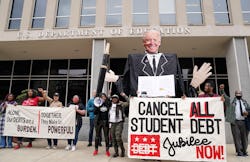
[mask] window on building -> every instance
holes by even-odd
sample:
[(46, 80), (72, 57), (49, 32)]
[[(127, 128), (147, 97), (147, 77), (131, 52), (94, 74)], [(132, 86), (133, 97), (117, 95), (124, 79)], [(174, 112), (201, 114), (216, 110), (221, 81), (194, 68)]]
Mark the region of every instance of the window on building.
[(14, 71), (14, 75), (29, 75), (30, 73), (30, 69), (31, 61), (15, 61)]
[(95, 25), (96, 11), (96, 0), (82, 0), (82, 7), (80, 19), (80, 26), (93, 26)]
[(133, 5), (132, 3), (133, 7), (131, 8), (133, 8), (132, 12), (133, 18), (133, 25), (148, 25), (148, 16), (149, 12), (148, 5), (148, 0), (133, 0)]
[(8, 29), (20, 29), (21, 20), (22, 18), (23, 6), (24, 0), (13, 0), (12, 3), (11, 11), (9, 21)]
[(29, 80), (25, 79), (14, 79), (16, 80), (12, 80), (12, 83), (11, 92), (16, 96), (20, 95), (23, 90), (28, 89), (28, 86)]
[(250, 0), (241, 0), (241, 6), (242, 10), (243, 20), (245, 24), (250, 24)]
[(115, 73), (115, 74), (119, 75), (123, 75), (125, 67), (125, 66), (127, 59), (125, 58), (126, 59), (122, 58), (112, 58), (110, 61), (110, 69), (112, 69)]
[(11, 75), (12, 69), (13, 61), (0, 61), (0, 75)]
[(88, 60), (86, 59), (73, 59), (71, 60), (70, 61), (70, 66), (69, 73), (69, 77), (76, 78), (82, 77), (86, 77), (88, 68)]
[(45, 19), (46, 13), (47, 0), (36, 0), (35, 3), (34, 7), (34, 11), (32, 21), (32, 28), (44, 28)]
[(64, 101), (67, 101), (65, 100), (66, 94), (66, 85), (67, 81), (66, 80), (56, 79), (51, 79), (49, 82), (48, 95), (50, 96), (54, 96), (52, 95), (56, 92), (59, 93), (60, 97), (60, 100), (63, 104), (64, 105), (68, 103)]
[(0, 89), (0, 93), (1, 91), (0, 96), (0, 102), (4, 100), (6, 96), (9, 92), (10, 80), (0, 80), (0, 86), (1, 84)]
[(68, 72), (68, 60), (51, 60), (51, 64), (50, 73), (51, 77), (55, 76), (56, 77), (67, 76)]
[(34, 60), (32, 64), (32, 73), (30, 74), (35, 75), (48, 75), (49, 60)]
[(227, 70), (226, 59), (224, 58), (215, 58), (216, 73), (217, 74), (222, 74), (227, 75)]
[(221, 25), (226, 25), (231, 23), (229, 11), (229, 5), (228, 0), (213, 0), (214, 9), (214, 13), (215, 19), (216, 24)]
[(202, 0), (186, 0), (186, 9), (187, 19), (188, 25), (202, 25), (203, 23), (202, 5)]
[(55, 27), (63, 28), (67, 28), (69, 25), (70, 12), (71, 4), (71, 0), (58, 0), (58, 4), (57, 13)]
[(106, 9), (106, 25), (121, 25), (122, 23), (122, 0), (107, 0)]
[(70, 103), (72, 98), (74, 95), (78, 95), (83, 103), (87, 102), (86, 101), (86, 95), (87, 85), (87, 81), (85, 80), (69, 80), (68, 83), (68, 96), (67, 100), (69, 104)]
[(175, 0), (159, 0), (159, 12), (160, 24), (163, 25), (175, 25), (176, 23), (176, 13)]

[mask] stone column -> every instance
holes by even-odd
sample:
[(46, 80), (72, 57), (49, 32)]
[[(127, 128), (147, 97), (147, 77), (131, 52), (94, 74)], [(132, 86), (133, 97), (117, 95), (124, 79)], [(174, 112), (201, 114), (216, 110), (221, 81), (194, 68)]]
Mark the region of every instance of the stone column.
[[(102, 39), (94, 39), (92, 45), (92, 53), (91, 76), (91, 87), (90, 96), (93, 90), (96, 90), (97, 86), (98, 80), (99, 75), (100, 67), (101, 66), (104, 52), (106, 43), (106, 40)], [(104, 83), (103, 90), (103, 92), (107, 93), (107, 83)]]
[(233, 97), (234, 95), (235, 90), (242, 90), (243, 94), (243, 98), (247, 100), (248, 103), (250, 103), (250, 85), (249, 87), (250, 76), (249, 55), (248, 50), (247, 41), (246, 37), (235, 37), (233, 38), (232, 38), (229, 44), (226, 56), (227, 65), (228, 77), (229, 84), (230, 90), (230, 96)]

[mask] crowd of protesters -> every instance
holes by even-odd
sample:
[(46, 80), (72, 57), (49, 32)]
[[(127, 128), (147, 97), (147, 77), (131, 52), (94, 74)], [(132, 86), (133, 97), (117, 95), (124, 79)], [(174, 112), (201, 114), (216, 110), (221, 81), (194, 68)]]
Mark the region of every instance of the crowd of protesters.
[[(54, 108), (63, 108), (67, 107), (74, 108), (76, 112), (76, 120), (75, 135), (74, 139), (68, 139), (66, 145), (65, 150), (70, 151), (75, 151), (78, 140), (79, 133), (82, 126), (82, 118), (87, 112), (90, 119), (89, 142), (88, 147), (92, 146), (94, 128), (96, 136), (95, 139), (94, 151), (93, 155), (98, 155), (98, 147), (103, 145), (101, 144), (102, 138), (102, 131), (104, 136), (106, 149), (106, 155), (110, 156), (109, 148), (114, 146), (115, 152), (113, 156), (116, 157), (119, 155), (118, 151), (118, 147), (122, 148), (121, 149), (121, 157), (125, 157), (125, 150), (122, 139), (123, 124), (125, 116), (124, 113), (124, 109), (128, 107), (128, 97), (124, 93), (120, 95), (123, 96), (127, 102), (121, 102), (118, 95), (111, 96), (104, 93), (102, 93), (102, 99), (104, 104), (98, 108), (94, 106), (94, 99), (96, 94), (93, 91), (93, 98), (90, 98), (85, 107), (78, 95), (74, 95), (71, 99), (68, 105), (64, 107), (60, 99), (60, 94), (57, 92), (54, 93), (52, 97), (48, 96), (48, 92), (39, 87), (37, 92), (35, 89), (30, 89), (26, 91), (25, 97), (21, 103), (20, 101), (20, 105), (25, 106), (39, 106), (39, 104), (43, 102), (48, 101), (49, 107)], [(14, 137), (4, 136), (4, 130), (6, 110), (10, 104), (13, 105), (18, 105), (15, 98), (14, 94), (11, 93), (6, 95), (5, 99), (3, 101), (0, 105), (0, 148), (14, 148), (14, 151), (23, 147), (31, 148), (33, 139), (32, 138)], [(46, 149), (57, 149), (58, 143), (58, 139), (47, 139), (48, 146), (46, 146)], [(24, 146), (23, 142), (28, 142), (28, 144)], [(13, 143), (17, 143), (14, 146)]]
[[(128, 94), (130, 97), (137, 96), (138, 90), (138, 76), (151, 76), (176, 75), (181, 75), (179, 64), (176, 54), (164, 54), (159, 52), (159, 48), (161, 44), (161, 35), (160, 31), (154, 30), (144, 32), (143, 37), (143, 45), (145, 49), (145, 54), (140, 54), (130, 55), (124, 71), (124, 77), (122, 78), (110, 71), (106, 73), (105, 81), (110, 82), (114, 82), (120, 94), (118, 95), (115, 94), (111, 96), (111, 91), (108, 95), (104, 93), (96, 95), (94, 91), (92, 96), (89, 100), (86, 108), (77, 94), (73, 96), (69, 104), (64, 106), (74, 108), (76, 113), (76, 126), (74, 139), (69, 139), (67, 144), (65, 150), (75, 151), (80, 130), (82, 126), (82, 117), (88, 113), (89, 117), (89, 136), (88, 147), (92, 147), (93, 135), (95, 129), (95, 133), (94, 156), (98, 155), (99, 147), (101, 144), (101, 137), (104, 135), (106, 156), (110, 156), (110, 147), (114, 147), (114, 152), (113, 157), (125, 157), (125, 151), (122, 136), (125, 114), (128, 110), (129, 101)], [(231, 99), (225, 92), (225, 85), (221, 84), (219, 87), (219, 94), (215, 94), (215, 85), (213, 81), (207, 80), (204, 85), (204, 91), (198, 90), (198, 97), (221, 97), (221, 99), (224, 103), (224, 109), (226, 121), (230, 123), (237, 156), (248, 156), (247, 148), (248, 144), (248, 136), (250, 128), (250, 107), (246, 100), (243, 97), (242, 91), (236, 90), (235, 93), (235, 97)], [(50, 103), (50, 107), (63, 107), (63, 105), (59, 99), (59, 94), (55, 92), (52, 99), (48, 96), (46, 91), (39, 87), (38, 91), (42, 96), (38, 96), (33, 89), (27, 90), (26, 99), (20, 104), (26, 106), (38, 106), (38, 103), (46, 100)], [(197, 88), (213, 73), (209, 72), (212, 68), (209, 63), (204, 63), (199, 70), (197, 66), (194, 67), (193, 72), (193, 77), (187, 91), (189, 97), (197, 97)], [(7, 104), (18, 105), (13, 94), (8, 94), (0, 106), (0, 133), (1, 139), (0, 144), (0, 148), (13, 148), (12, 144), (13, 138), (4, 136), (4, 128), (6, 108), (8, 108)], [(180, 77), (174, 81), (178, 83), (176, 87), (176, 96), (185, 99), (185, 95), (183, 81), (181, 77)], [(53, 145), (51, 139), (48, 139), (48, 149), (56, 149), (58, 144), (57, 139), (53, 139)], [(14, 150), (22, 148), (23, 138), (18, 136), (17, 144), (14, 146)], [(28, 148), (32, 147), (32, 143), (33, 139), (28, 139)], [(100, 100), (102, 104), (98, 106), (95, 105), (95, 99)], [(124, 98), (124, 102), (120, 101), (120, 97)]]
[[(82, 117), (88, 113), (89, 119), (89, 134), (88, 147), (91, 147), (93, 139), (94, 139), (94, 149), (93, 154), (94, 156), (98, 155), (99, 146), (102, 146), (101, 142), (103, 133), (105, 145), (106, 156), (110, 156), (110, 147), (114, 147), (114, 152), (113, 157), (125, 157), (125, 149), (122, 135), (125, 115), (125, 111), (129, 106), (129, 98), (124, 92), (117, 96), (116, 94), (112, 95), (103, 93), (99, 95), (102, 101), (102, 105), (99, 107), (95, 106), (94, 100), (97, 93), (94, 91), (91, 97), (86, 104), (86, 108), (78, 95), (74, 95), (66, 107), (71, 107), (75, 109), (76, 113), (76, 118), (75, 139), (68, 139), (65, 150), (70, 151), (75, 151), (78, 140), (79, 133), (82, 126)], [(221, 99), (224, 103), (224, 110), (226, 118), (226, 121), (230, 123), (237, 156), (247, 156), (248, 136), (250, 129), (250, 121), (249, 119), (250, 107), (246, 100), (243, 99), (241, 91), (235, 91), (235, 97), (230, 100), (230, 98), (226, 93), (224, 89), (225, 85), (221, 84), (218, 90), (219, 94), (215, 94), (215, 83), (209, 80), (205, 82), (203, 91), (199, 91), (198, 97), (221, 97)], [(7, 94), (0, 106), (0, 148), (13, 148), (16, 150), (23, 147), (23, 137), (16, 137), (17, 140), (13, 140), (14, 137), (4, 136), (4, 127), (7, 105), (17, 105), (14, 94)], [(40, 102), (48, 101), (50, 108), (58, 107), (62, 108), (64, 107), (60, 100), (59, 93), (55, 92), (52, 97), (48, 97), (48, 92), (39, 87), (38, 89), (39, 95), (32, 89), (27, 90), (26, 96), (20, 105), (27, 106), (39, 106)], [(47, 149), (57, 149), (58, 143), (58, 139), (47, 139), (48, 144)], [(33, 139), (27, 137), (28, 145), (24, 146), (27, 148), (31, 148)], [(124, 102), (122, 102), (120, 97), (123, 97)], [(95, 130), (95, 139), (93, 136)], [(13, 147), (13, 141), (16, 143)]]

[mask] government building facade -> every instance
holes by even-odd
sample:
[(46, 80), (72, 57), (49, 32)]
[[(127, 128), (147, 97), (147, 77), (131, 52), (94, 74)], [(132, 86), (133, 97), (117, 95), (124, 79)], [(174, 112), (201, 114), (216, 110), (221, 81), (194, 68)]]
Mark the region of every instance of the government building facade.
[(74, 94), (81, 96), (84, 104), (91, 96), (91, 91), (96, 88), (98, 75), (106, 42), (110, 43), (110, 68), (117, 74), (122, 76), (128, 54), (137, 53), (144, 53), (144, 48), (142, 44), (142, 34), (149, 29), (156, 29), (161, 31), (162, 41), (160, 52), (165, 53), (174, 53), (178, 55), (182, 70), (185, 84), (189, 84), (192, 77), (192, 70), (195, 64), (199, 66), (204, 62), (211, 62), (213, 75), (209, 78), (215, 81), (217, 87), (223, 82), (226, 86), (226, 91), (230, 96), (234, 96), (234, 91), (238, 89), (242, 90), (245, 99), (250, 103), (250, 88), (249, 83), (250, 79), (249, 56), (250, 36), (250, 0), (0, 0), (0, 96), (2, 100), (7, 93), (11, 92), (18, 96), (23, 89), (41, 87), (48, 90), (50, 96), (56, 91), (60, 93), (62, 102), (66, 105)]

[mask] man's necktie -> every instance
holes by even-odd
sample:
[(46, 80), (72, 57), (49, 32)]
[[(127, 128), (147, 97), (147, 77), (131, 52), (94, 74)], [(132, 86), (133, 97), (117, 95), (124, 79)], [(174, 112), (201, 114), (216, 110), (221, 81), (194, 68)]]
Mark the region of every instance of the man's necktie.
[(241, 116), (244, 116), (243, 113), (241, 102), (241, 100), (237, 100), (239, 101), (240, 109)]
[(156, 63), (155, 56), (153, 56), (153, 72), (156, 73)]

